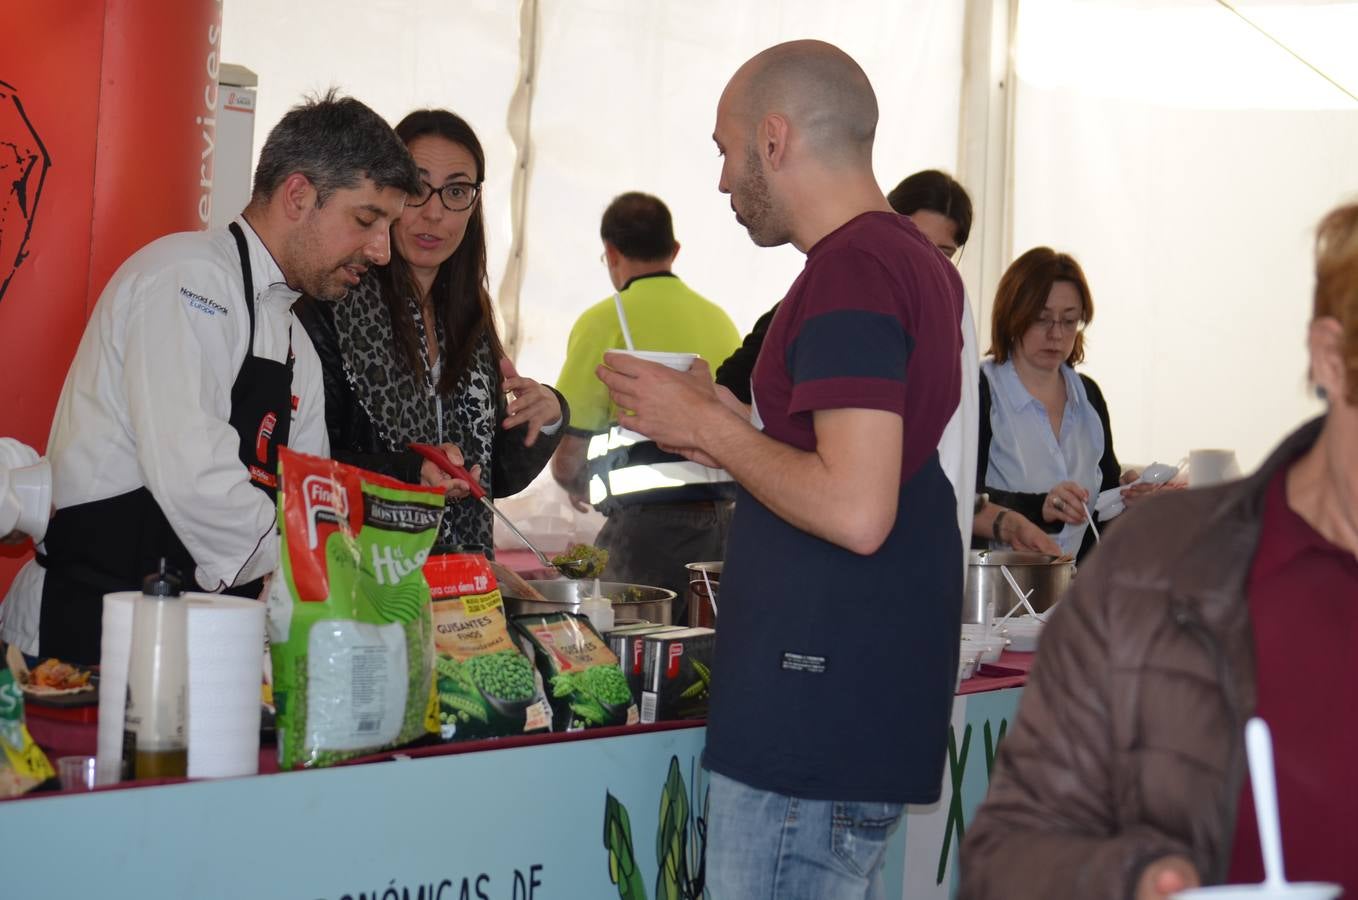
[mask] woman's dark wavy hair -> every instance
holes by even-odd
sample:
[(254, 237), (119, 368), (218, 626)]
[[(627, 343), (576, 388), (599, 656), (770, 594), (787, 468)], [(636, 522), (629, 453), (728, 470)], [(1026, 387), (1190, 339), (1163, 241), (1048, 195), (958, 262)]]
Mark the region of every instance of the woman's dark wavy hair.
[[(439, 268), (431, 289), (431, 298), (442, 335), (440, 351), (442, 370), (436, 391), (447, 396), (455, 390), (469, 366), (475, 350), (483, 337), (489, 340), (496, 363), (505, 353), (495, 325), (494, 311), (488, 284), (485, 227), (480, 196), (471, 210), (460, 246)], [(423, 367), (418, 331), (411, 316), (410, 302), (418, 299), (419, 286), (393, 240), (390, 263), (376, 269), (381, 295), (387, 306), (397, 343), (398, 355), (417, 372)], [(469, 124), (454, 113), (439, 108), (413, 111), (399, 122), (394, 131), (408, 147), (418, 137), (437, 136), (464, 147), (475, 160), (477, 185), (485, 178), (485, 158), (483, 148)], [(498, 383), (501, 377), (497, 366), (494, 375)], [(428, 202), (441, 202), (432, 196)]]
[(906, 177), (890, 193), (887, 198), (894, 211), (901, 215), (910, 215), (922, 209), (934, 211), (952, 220), (956, 226), (956, 243), (959, 248), (967, 243), (973, 219), (973, 207), (969, 196), (961, 184), (951, 176), (939, 170), (924, 170)]

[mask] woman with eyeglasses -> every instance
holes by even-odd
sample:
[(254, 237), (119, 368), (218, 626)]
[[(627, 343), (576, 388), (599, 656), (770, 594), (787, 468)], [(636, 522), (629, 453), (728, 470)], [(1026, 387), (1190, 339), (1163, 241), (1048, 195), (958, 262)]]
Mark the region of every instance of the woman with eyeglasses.
[[(1072, 368), (1084, 359), (1084, 330), (1094, 315), (1087, 278), (1074, 257), (1038, 246), (1016, 259), (1000, 279), (993, 308), (991, 345), (982, 366), (977, 482), (993, 501), (1008, 510), (1001, 517), (1022, 516), (1052, 535), (1065, 554), (1082, 557), (1094, 544), (1087, 517), (1100, 491), (1119, 486), (1122, 478), (1113, 446), (1107, 406), (1097, 383)], [(1015, 524), (995, 519), (991, 546), (1006, 546), (1002, 538)], [(1123, 489), (1124, 500), (1130, 504), (1156, 488), (1147, 484)], [(1137, 473), (1129, 471), (1125, 481), (1135, 480)]]
[(484, 151), (466, 121), (446, 110), (418, 110), (407, 115), (395, 128), (417, 164), (423, 184), (422, 194), (408, 197), (404, 211), (391, 230), (391, 257), (388, 265), (373, 267), (345, 300), (329, 304), (305, 297), (295, 308), (323, 362), (331, 453), (339, 460), (412, 482), (441, 487), (448, 499), (438, 542), (478, 548), (493, 556), (492, 515), (480, 504), (466, 501), (470, 486), (407, 449), (412, 441), (437, 445), (496, 498), (523, 490), (551, 459), (567, 415), (565, 401), (552, 389), (517, 374), (497, 335), (487, 277), (484, 217), (479, 203), (485, 172)]

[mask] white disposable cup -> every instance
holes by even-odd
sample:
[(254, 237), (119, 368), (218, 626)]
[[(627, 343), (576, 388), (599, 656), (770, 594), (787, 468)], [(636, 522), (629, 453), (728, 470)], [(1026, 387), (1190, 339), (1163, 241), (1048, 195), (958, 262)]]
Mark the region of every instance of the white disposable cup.
[(629, 356), (657, 363), (677, 371), (687, 371), (698, 357), (697, 353), (633, 350), (618, 349), (606, 352), (610, 353)]
[(57, 760), (57, 768), (62, 790), (69, 792), (81, 792), (93, 790), (96, 785), (97, 763), (96, 757), (80, 755), (61, 757)]
[(1305, 883), (1226, 885), (1193, 889), (1172, 894), (1171, 900), (1333, 900), (1341, 895), (1342, 889), (1338, 884), (1306, 882)]
[(1189, 483), (1191, 487), (1201, 487), (1237, 478), (1241, 474), (1234, 450), (1225, 449), (1196, 449), (1189, 452)]
[[(697, 353), (633, 350), (618, 349), (607, 351), (609, 353), (624, 355), (652, 362), (658, 363), (676, 371), (687, 372), (693, 363), (699, 357)], [(645, 441), (650, 440), (647, 436), (627, 429), (620, 429), (623, 436), (635, 441)]]

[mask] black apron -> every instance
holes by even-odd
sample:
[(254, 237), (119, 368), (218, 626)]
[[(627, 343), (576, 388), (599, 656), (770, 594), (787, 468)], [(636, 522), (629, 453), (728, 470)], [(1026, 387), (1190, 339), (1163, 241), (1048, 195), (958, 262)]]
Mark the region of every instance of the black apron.
[[(144, 576), (157, 570), (161, 557), (179, 571), (189, 589), (202, 590), (195, 580), (196, 564), (149, 490), (145, 487), (117, 496), (63, 508), (52, 517), (38, 561), (46, 569), (39, 623), (39, 654), (83, 664), (99, 663), (104, 593), (140, 589)], [(291, 421), (293, 356), (290, 347), (286, 364), (253, 355), (255, 327), (254, 292), (246, 240), (238, 224), (228, 226), (235, 239), (241, 263), (249, 331), (246, 355), (232, 388), (229, 423), (239, 436), (239, 456), (253, 484), (272, 499), (276, 496), (278, 448), (287, 444)], [(224, 590), (236, 596), (257, 597), (262, 589), (262, 579)], [(222, 522), (222, 529), (232, 528), (235, 523)]]

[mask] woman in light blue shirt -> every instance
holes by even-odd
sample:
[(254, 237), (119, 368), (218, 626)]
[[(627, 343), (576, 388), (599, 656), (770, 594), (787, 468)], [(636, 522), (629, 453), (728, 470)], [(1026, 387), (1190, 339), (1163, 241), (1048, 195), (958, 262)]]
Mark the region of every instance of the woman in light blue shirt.
[[(1038, 246), (1016, 259), (1000, 280), (992, 315), (992, 339), (988, 358), (981, 364), (978, 481), (992, 500), (1011, 511), (1002, 515), (1024, 516), (1053, 535), (1065, 554), (1082, 555), (1094, 544), (1086, 516), (1099, 492), (1119, 485), (1120, 469), (1114, 450), (1106, 404), (1096, 382), (1072, 369), (1084, 356), (1084, 328), (1092, 320), (1093, 308), (1087, 281), (1078, 263), (1071, 256)], [(1146, 493), (1140, 487), (1123, 491), (1128, 502)], [(993, 546), (1000, 546), (997, 519)]]

